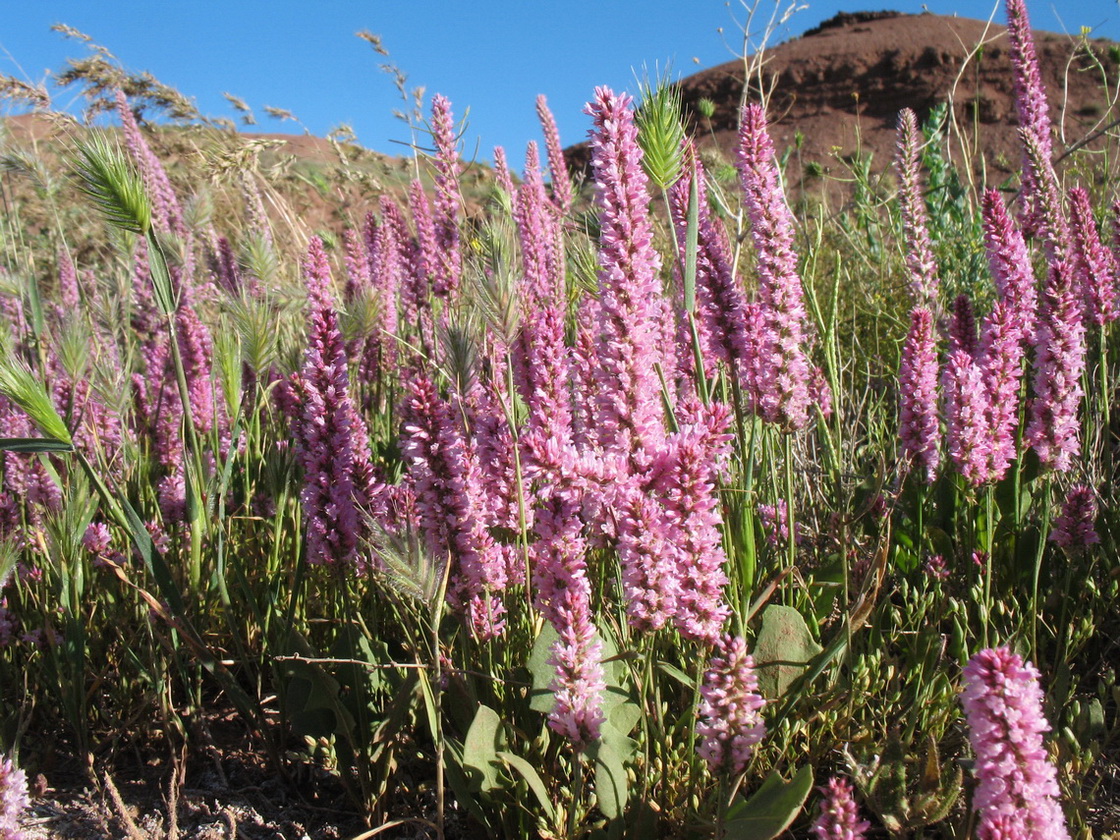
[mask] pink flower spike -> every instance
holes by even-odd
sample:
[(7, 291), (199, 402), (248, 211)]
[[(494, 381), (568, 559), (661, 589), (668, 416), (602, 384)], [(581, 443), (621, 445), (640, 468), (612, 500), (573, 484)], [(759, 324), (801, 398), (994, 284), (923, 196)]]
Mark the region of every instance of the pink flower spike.
[(493, 150), (495, 179), (497, 184), (507, 195), (512, 203), (516, 198), (516, 191), (509, 168), (507, 157), (504, 147), (500, 146), (496, 146)]
[(365, 516), (382, 513), (382, 486), (375, 480), (366, 427), (350, 397), (346, 352), (330, 292), (330, 267), (320, 239), (311, 239), (304, 270), (309, 299), (308, 326), (309, 337), (302, 370), (295, 380), (293, 390), (297, 400), (291, 408), (298, 413), (293, 419), (297, 458), (304, 471), (304, 486), (301, 495), (306, 533), (308, 562), (344, 566), (365, 564), (362, 552), (367, 534)]
[(938, 288), (938, 267), (933, 253), (928, 231), (928, 218), (920, 178), (920, 134), (915, 113), (910, 108), (905, 108), (899, 113), (897, 151), (895, 165), (900, 184), (899, 199), (906, 241), (906, 262), (909, 273), (911, 295), (917, 304), (935, 307)]
[(983, 372), (972, 356), (962, 350), (951, 351), (942, 375), (942, 389), (946, 430), (946, 441), (950, 456), (963, 477), (975, 488), (990, 480), (989, 467), (991, 460), (991, 435), (988, 420), (991, 415), (989, 393), (982, 378)]
[(990, 269), (997, 291), (1007, 310), (1008, 323), (1024, 346), (1033, 338), (1038, 306), (1037, 282), (1032, 270), (1030, 257), (1022, 234), (1008, 215), (1002, 198), (997, 190), (989, 189), (982, 197), (983, 230)]
[(1034, 398), (1031, 403), (1025, 439), (1038, 453), (1043, 468), (1063, 472), (1070, 470), (1080, 450), (1078, 410), (1083, 392), (1081, 382), (1086, 353), (1085, 330), (1080, 302), (1073, 288), (1071, 274), (1066, 264), (1060, 261), (1051, 263), (1049, 280), (1043, 295), (1038, 326), (1034, 339), (1035, 353), (1032, 383)]
[(1080, 186), (1069, 191), (1070, 205), (1070, 225), (1072, 236), (1072, 262), (1075, 275), (1074, 283), (1081, 298), (1086, 320), (1102, 326), (1116, 319), (1120, 313), (1115, 301), (1116, 295), (1115, 282), (1118, 269), (1116, 260), (1112, 252), (1101, 243), (1099, 231), (1093, 215), (1088, 191)]
[(813, 398), (811, 391), (812, 371), (808, 358), (809, 324), (793, 240), (793, 218), (782, 192), (773, 144), (768, 133), (765, 113), (760, 105), (750, 104), (743, 108), (739, 133), (738, 164), (745, 206), (751, 220), (751, 236), (757, 256), (758, 291), (758, 358), (755, 383), (755, 405), (760, 417), (789, 431), (801, 430), (808, 424)]
[(920, 306), (911, 312), (911, 328), (903, 347), (899, 375), (899, 419), (902, 456), (924, 473), (925, 483), (932, 484), (940, 463), (940, 430), (937, 408), (937, 392), (938, 370), (932, 315), (929, 309)]
[(1097, 509), (1092, 489), (1084, 485), (1077, 485), (1070, 489), (1064, 504), (1062, 512), (1055, 521), (1050, 537), (1052, 541), (1073, 554), (1083, 552), (1091, 546), (1100, 543), (1100, 537), (1095, 528)]
[(453, 297), (458, 291), (462, 269), (462, 256), (460, 250), (459, 215), (463, 200), (460, 190), (459, 179), (461, 167), (450, 100), (437, 93), (432, 100), (431, 129), (437, 152), (435, 159), (436, 174), (435, 179), (434, 223), (437, 247), (434, 253), (437, 271), (433, 281), (434, 292), (441, 297)]
[(812, 832), (817, 840), (862, 840), (871, 823), (860, 819), (851, 783), (843, 778), (835, 777), (819, 790), (824, 796), (820, 803), (820, 813), (812, 828)]
[(969, 739), (975, 754), (975, 772), (977, 783), (972, 805), (979, 818), (977, 837), (981, 840), (998, 840), (1006, 838), (1070, 840), (1059, 801), (1059, 790), (1054, 766), (1048, 762), (1043, 736), (1050, 728), (1042, 713), (1043, 698), (1037, 669), (1006, 648), (984, 649), (971, 658), (964, 670), (964, 689), (961, 697), (969, 728)]
[(600, 212), (600, 231), (597, 366), (593, 373), (597, 386), (593, 422), (600, 447), (628, 457), (632, 468), (639, 468), (643, 450), (652, 451), (661, 444), (665, 435), (661, 388), (655, 366), (671, 371), (672, 365), (662, 364), (669, 327), (664, 321), (659, 277), (660, 259), (653, 245), (653, 227), (649, 212), (648, 180), (643, 170), (631, 97), (600, 87), (586, 109), (595, 122), (589, 140), (596, 197)]
[(1052, 132), (1047, 100), (1026, 8), (1025, 0), (1006, 0), (1011, 63), (1013, 72), (1015, 105), (1022, 138), (1024, 142), (1022, 186), (1024, 200), (1023, 219), (1026, 227), (1052, 239), (1059, 232), (1052, 227), (1053, 219), (1048, 221), (1042, 218), (1045, 212), (1039, 205), (1041, 194), (1048, 188), (1045, 182), (1053, 176), (1052, 159)]
[(545, 137), (547, 154), (552, 185), (552, 199), (561, 214), (567, 214), (572, 206), (572, 187), (554, 116), (548, 107), (546, 97), (542, 94), (537, 97), (536, 108)]
[(696, 733), (699, 739), (697, 750), (713, 773), (726, 772), (733, 776), (743, 772), (756, 746), (765, 735), (765, 727), (760, 714), (766, 702), (758, 692), (758, 682), (752, 658), (746, 651), (746, 644), (742, 637), (723, 636), (717, 645), (701, 686)]

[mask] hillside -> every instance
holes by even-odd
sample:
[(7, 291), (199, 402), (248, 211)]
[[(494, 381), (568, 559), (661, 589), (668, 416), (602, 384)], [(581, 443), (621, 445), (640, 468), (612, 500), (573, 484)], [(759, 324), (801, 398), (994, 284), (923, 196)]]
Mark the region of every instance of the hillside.
[[(1018, 169), (1015, 116), (1006, 27), (977, 20), (927, 14), (909, 15), (892, 12), (842, 13), (801, 36), (767, 51), (752, 82), (753, 97), (759, 89), (772, 90), (769, 107), (772, 136), (779, 151), (794, 146), (801, 135), (801, 175), (817, 168), (843, 177), (843, 160), (861, 151), (873, 154), (872, 171), (879, 171), (889, 165), (895, 141), (895, 124), (899, 110), (908, 105), (924, 120), (930, 109), (951, 94), (958, 129), (952, 132), (950, 151), (957, 163), (968, 162), (976, 172), (986, 160), (989, 182), (998, 183)], [(1104, 73), (1114, 78), (1120, 53), (1112, 42), (1036, 32), (1035, 38), (1053, 118), (1060, 131), (1056, 148), (1063, 150), (1105, 127), (1117, 117), (1107, 100)], [(701, 71), (680, 81), (685, 107), (702, 145), (716, 143), (726, 154), (733, 152), (746, 63), (739, 60)], [(698, 114), (697, 103), (706, 97), (716, 106), (710, 124)], [(574, 166), (585, 166), (588, 151), (582, 145), (568, 149)], [(798, 175), (790, 170), (790, 182), (796, 187)]]

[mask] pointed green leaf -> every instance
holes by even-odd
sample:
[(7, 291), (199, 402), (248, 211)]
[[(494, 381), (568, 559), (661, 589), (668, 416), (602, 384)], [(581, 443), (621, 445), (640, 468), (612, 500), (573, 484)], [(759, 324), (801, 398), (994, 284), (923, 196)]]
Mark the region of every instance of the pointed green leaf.
[(533, 792), (549, 820), (554, 823), (556, 817), (554, 807), (548, 795), (547, 789), (536, 770), (527, 760), (507, 751), (499, 751), (497, 754), (500, 759), (505, 762), (522, 776)]
[(532, 683), (529, 695), (531, 710), (550, 714), (555, 704), (555, 696), (550, 686), (555, 676), (555, 669), (549, 661), (553, 644), (557, 641), (558, 635), (551, 624), (545, 624), (533, 645), (528, 662), (528, 666), (532, 679)]
[(49, 438), (0, 438), (0, 451), (8, 451), (20, 453), (54, 453), (71, 452), (73, 448), (72, 444)]

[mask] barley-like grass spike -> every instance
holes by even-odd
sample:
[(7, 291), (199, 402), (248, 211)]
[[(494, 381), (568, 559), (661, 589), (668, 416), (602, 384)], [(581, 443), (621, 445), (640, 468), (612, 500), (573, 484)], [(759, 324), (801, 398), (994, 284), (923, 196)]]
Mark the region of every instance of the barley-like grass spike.
[(141, 176), (131, 164), (117, 145), (96, 133), (79, 145), (74, 167), (80, 189), (94, 204), (110, 224), (116, 227), (142, 235), (149, 231), (152, 221), (152, 206)]

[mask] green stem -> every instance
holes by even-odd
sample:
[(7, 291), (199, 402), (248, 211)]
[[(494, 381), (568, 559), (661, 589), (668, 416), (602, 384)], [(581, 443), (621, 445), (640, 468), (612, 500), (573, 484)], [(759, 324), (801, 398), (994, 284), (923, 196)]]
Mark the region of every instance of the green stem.
[(1039, 538), (1033, 571), (1030, 605), (1031, 643), (1031, 653), (1035, 662), (1040, 662), (1040, 654), (1037, 635), (1038, 615), (1038, 597), (1040, 574), (1050, 527), (1051, 487), (1051, 479), (1049, 475), (1045, 479), (1043, 496), (1042, 513), (1043, 518), (1039, 533)]

